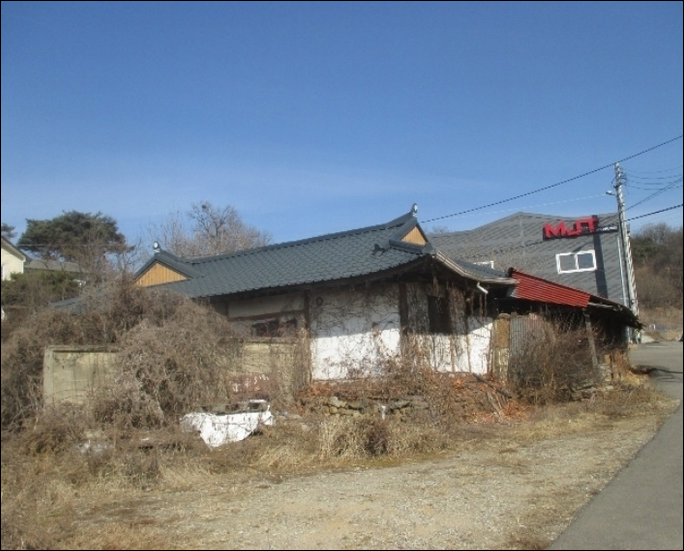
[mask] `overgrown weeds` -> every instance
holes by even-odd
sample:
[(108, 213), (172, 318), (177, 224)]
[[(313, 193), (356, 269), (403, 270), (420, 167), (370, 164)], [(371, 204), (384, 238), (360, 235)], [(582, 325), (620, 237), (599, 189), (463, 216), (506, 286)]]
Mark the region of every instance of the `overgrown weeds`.
[(43, 406), (43, 372), (44, 351), (50, 345), (104, 345), (118, 349), (118, 372), (109, 386), (97, 389), (97, 394), (91, 402), (95, 406), (90, 413), (96, 421), (131, 428), (161, 426), (192, 405), (227, 397), (226, 367), (221, 344), (233, 334), (225, 317), (181, 295), (137, 287), (128, 282), (119, 282), (113, 287), (85, 297), (70, 310), (48, 309), (38, 314), (12, 333), (2, 346), (2, 387), (1, 418), (3, 430), (17, 431), (39, 413)]
[[(210, 450), (197, 436), (170, 426), (150, 430), (94, 431), (83, 424), (76, 408), (47, 410), (31, 428), (4, 439), (2, 453), (3, 549), (71, 547), (78, 538), (77, 521), (85, 512), (110, 507), (120, 510), (128, 502), (171, 491), (182, 491), (213, 484), (237, 484), (247, 480), (279, 480), (290, 475), (313, 473), (322, 469), (338, 470), (361, 465), (384, 465), (487, 446), (503, 450), (568, 433), (582, 433), (636, 416), (659, 417), (665, 410), (661, 396), (647, 387), (616, 385), (614, 389), (597, 395), (594, 400), (527, 409), (524, 421), (519, 416), (501, 419), (485, 416), (449, 427), (417, 417), (401, 416), (382, 418), (379, 414), (366, 416), (306, 415), (279, 415), (275, 426), (267, 427), (243, 441)], [(129, 548), (143, 533), (138, 530), (126, 533), (127, 521), (120, 526), (129, 539), (120, 544)]]
[[(406, 362), (388, 356), (379, 376), (329, 384), (310, 385), (298, 396), (300, 408), (280, 409), (275, 404), (277, 423), (240, 442), (210, 450), (196, 435), (180, 432), (178, 418), (200, 405), (227, 402), (237, 394), (226, 374), (232, 358), (229, 345), (236, 337), (223, 317), (183, 297), (120, 284), (107, 293), (86, 298), (79, 306), (79, 315), (49, 309), (15, 330), (2, 345), (2, 549), (67, 547), (78, 539), (71, 518), (94, 503), (107, 503), (148, 492), (183, 489), (212, 480), (238, 480), (256, 475), (277, 477), (364, 464), (381, 464), (453, 451), (491, 439), (505, 440), (540, 405), (568, 399), (573, 389), (597, 380), (583, 332), (542, 333), (511, 365), (517, 379), (514, 387), (484, 376), (439, 373), (429, 367), (429, 343), (417, 337), (410, 342)], [(105, 345), (119, 350), (113, 378), (81, 403), (46, 407), (42, 401), (43, 350), (50, 344)], [(568, 430), (567, 418), (588, 414), (603, 416), (607, 422), (631, 415), (657, 413), (657, 397), (625, 374), (612, 392), (596, 392), (593, 399), (554, 409), (559, 419), (539, 417), (536, 431), (517, 432), (518, 441), (537, 438), (551, 430)], [(321, 406), (333, 396), (349, 405), (344, 415), (325, 415), (323, 409), (306, 409), (319, 398)], [(103, 545), (125, 544), (110, 538)]]
[(592, 359), (586, 329), (573, 327), (564, 323), (551, 323), (540, 320), (526, 320), (527, 326), (524, 333), (524, 338), (519, 339), (511, 353), (509, 368), (509, 377), (516, 387), (516, 393), (521, 399), (536, 405), (540, 405), (576, 399), (576, 391), (600, 384), (602, 375), (596, 365), (596, 358)]

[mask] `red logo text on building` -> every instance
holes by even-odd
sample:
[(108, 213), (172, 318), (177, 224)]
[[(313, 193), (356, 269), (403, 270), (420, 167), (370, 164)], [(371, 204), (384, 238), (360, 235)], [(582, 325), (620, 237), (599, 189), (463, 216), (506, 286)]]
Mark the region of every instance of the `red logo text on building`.
[(573, 237), (596, 233), (598, 229), (598, 217), (593, 216), (591, 217), (576, 220), (572, 226), (568, 227), (563, 220), (555, 226), (549, 223), (546, 223), (543, 228), (543, 235), (544, 239), (548, 239), (568, 237)]

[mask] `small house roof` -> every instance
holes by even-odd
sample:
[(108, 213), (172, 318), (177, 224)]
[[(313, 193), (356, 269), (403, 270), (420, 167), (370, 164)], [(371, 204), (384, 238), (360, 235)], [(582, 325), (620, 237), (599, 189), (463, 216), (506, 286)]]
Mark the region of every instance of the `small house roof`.
[(138, 279), (154, 265), (158, 263), (184, 275), (187, 279), (164, 284), (168, 288), (196, 298), (233, 294), (320, 283), (377, 275), (399, 268), (407, 268), (428, 258), (434, 258), (463, 277), (484, 282), (508, 284), (513, 282), (506, 274), (481, 266), (447, 258), (433, 247), (418, 224), (415, 206), (410, 212), (387, 223), (226, 254), (194, 259), (183, 259), (160, 249), (137, 273)]
[(72, 273), (82, 273), (83, 269), (77, 263), (68, 261), (48, 260), (32, 258), (26, 260), (25, 270), (61, 271)]
[(627, 307), (621, 304), (588, 292), (554, 282), (511, 268), (507, 273), (519, 283), (509, 289), (508, 295), (512, 298), (579, 308), (583, 309), (590, 308), (599, 308), (613, 310), (624, 320), (626, 324), (636, 328), (641, 326), (637, 316)]
[(1, 238), (3, 248), (4, 248), (18, 258), (23, 261), (27, 259), (26, 255), (7, 239), (3, 235)]

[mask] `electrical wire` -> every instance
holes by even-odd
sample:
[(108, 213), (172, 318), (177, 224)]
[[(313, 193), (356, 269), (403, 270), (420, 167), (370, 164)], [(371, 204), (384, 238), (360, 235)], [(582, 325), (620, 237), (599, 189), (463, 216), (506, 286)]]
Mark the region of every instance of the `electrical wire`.
[(661, 189), (660, 189), (638, 202), (632, 205), (624, 210), (629, 210), (667, 191), (670, 189), (674, 189), (674, 183), (673, 183)]
[(627, 221), (631, 221), (646, 217), (675, 209), (684, 207), (684, 203), (682, 204), (681, 204), (662, 209), (645, 214), (633, 217), (627, 220)]
[(682, 165), (675, 167), (666, 169), (649, 171), (640, 171), (629, 169), (630, 174), (646, 175), (653, 174), (659, 174), (667, 172), (671, 172), (677, 170), (683, 170), (684, 166)]
[[(594, 195), (581, 197), (577, 197), (570, 199), (563, 200), (531, 205), (522, 206), (515, 208), (505, 209), (494, 211), (489, 211), (487, 215), (507, 213), (507, 212), (522, 211), (533, 208), (567, 203), (587, 200), (588, 199), (601, 198), (606, 195), (602, 193)], [(475, 216), (481, 216), (485, 213), (479, 213)]]
[[(564, 180), (524, 193), (512, 197), (487, 204), (479, 207), (475, 207), (458, 212), (421, 221), (423, 223), (428, 223), (473, 212), (515, 200), (551, 189), (596, 173), (609, 168), (613, 167), (615, 163), (611, 163), (581, 174), (571, 178)], [(673, 142), (682, 138), (684, 135), (680, 135), (676, 137), (644, 150), (626, 157), (615, 162), (621, 163), (652, 151), (658, 148)]]
[[(661, 189), (675, 189), (681, 187), (682, 179), (679, 179), (679, 180), (671, 182), (672, 183), (665, 188), (658, 188)], [(625, 184), (625, 186), (631, 189), (649, 191), (653, 191), (654, 187), (642, 187), (633, 185)], [(674, 185), (676, 184), (681, 184), (679, 185)]]
[(651, 180), (670, 180), (673, 178), (681, 178), (682, 174), (681, 173), (673, 175), (660, 177), (645, 177), (635, 176), (628, 172), (625, 171), (625, 174), (628, 181), (635, 180), (642, 184), (660, 185), (660, 182), (651, 182)]

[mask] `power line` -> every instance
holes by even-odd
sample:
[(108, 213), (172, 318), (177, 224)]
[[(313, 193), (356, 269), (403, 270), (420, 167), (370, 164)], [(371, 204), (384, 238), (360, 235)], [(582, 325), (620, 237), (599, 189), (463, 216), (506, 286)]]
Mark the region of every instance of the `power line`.
[(684, 166), (680, 165), (679, 166), (666, 169), (659, 170), (645, 171), (639, 171), (632, 169), (629, 170), (629, 174), (636, 174), (643, 175), (658, 174), (675, 171), (681, 170)]
[(666, 208), (655, 211), (645, 214), (630, 218), (626, 221), (631, 221), (642, 218), (668, 211), (683, 207), (684, 203), (682, 204), (681, 204)]
[[(572, 202), (582, 201), (590, 199), (605, 197), (605, 193), (573, 198), (539, 204), (529, 205), (522, 206), (514, 208), (509, 208), (495, 211), (491, 211), (486, 214), (498, 214), (520, 210), (528, 210), (526, 209), (541, 207), (553, 205), (564, 204)], [(482, 213), (481, 213), (475, 216), (482, 216)]]
[[(655, 185), (647, 187), (638, 186), (631, 184), (625, 184), (625, 186), (631, 189), (640, 190), (652, 191), (656, 187)], [(660, 189), (675, 189), (681, 186), (683, 179), (679, 178), (678, 180), (672, 182), (665, 187), (657, 188)], [(660, 183), (659, 186), (661, 186), (664, 184)], [(678, 183), (680, 185), (674, 185)]]
[[(549, 240), (541, 240), (525, 241), (520, 244), (508, 244), (498, 247), (488, 249), (479, 256), (484, 257), (502, 254), (512, 253), (520, 249), (525, 249), (547, 244)], [(627, 222), (667, 211), (673, 210), (678, 208), (682, 208), (684, 204), (674, 206), (670, 207), (642, 215), (631, 218), (626, 220)], [(454, 234), (466, 234), (468, 230), (463, 231), (450, 232)]]
[(682, 177), (682, 173), (667, 176), (657, 177), (651, 177), (635, 176), (630, 172), (625, 172), (628, 181), (637, 180), (641, 184), (661, 185), (657, 182), (653, 182), (650, 180), (670, 180), (674, 178)]
[(630, 206), (627, 210), (635, 207), (671, 189), (675, 189), (676, 188), (675, 184), (681, 182), (681, 179), (668, 185), (656, 191), (645, 198)]
[(674, 175), (666, 179), (663, 179), (659, 181), (652, 181), (647, 179), (643, 180), (634, 180), (630, 175), (626, 175), (627, 180), (625, 183), (626, 186), (633, 187), (638, 189), (642, 186), (653, 188), (656, 187), (662, 187), (662, 186), (674, 183), (678, 183), (682, 181), (683, 176), (680, 172), (680, 174)]
[[(531, 195), (554, 188), (612, 167), (616, 164), (612, 161), (611, 163), (568, 179), (531, 191), (485, 205), (446, 215), (421, 221), (427, 223), (465, 214), (519, 199)], [(680, 135), (676, 137), (644, 150), (626, 157), (616, 162), (622, 163), (627, 160), (632, 159), (675, 141), (681, 139), (684, 135)]]

